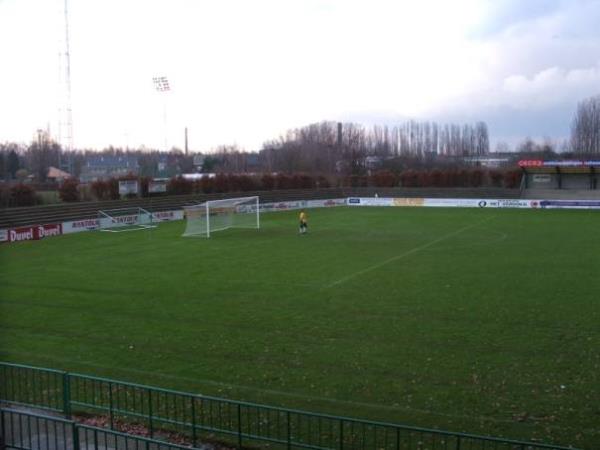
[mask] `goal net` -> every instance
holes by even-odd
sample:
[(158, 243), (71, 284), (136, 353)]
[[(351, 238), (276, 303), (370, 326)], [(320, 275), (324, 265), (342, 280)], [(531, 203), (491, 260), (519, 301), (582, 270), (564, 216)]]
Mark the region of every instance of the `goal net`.
[(100, 231), (106, 231), (115, 232), (141, 230), (155, 227), (156, 226), (153, 222), (153, 215), (148, 211), (139, 207), (132, 207), (130, 208), (123, 208), (102, 210), (98, 211), (99, 227)]
[(244, 197), (210, 201), (197, 205), (184, 207), (184, 213), (186, 220), (186, 227), (183, 237), (194, 236), (210, 237), (211, 232), (213, 232), (234, 227), (245, 228), (260, 228), (260, 218), (259, 197), (255, 196), (253, 197)]

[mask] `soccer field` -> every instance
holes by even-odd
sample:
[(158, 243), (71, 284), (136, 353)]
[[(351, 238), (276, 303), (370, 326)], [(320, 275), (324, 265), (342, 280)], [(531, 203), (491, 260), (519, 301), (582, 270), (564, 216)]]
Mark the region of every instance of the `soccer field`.
[(230, 229), (206, 238), (181, 238), (184, 222), (163, 223), (156, 229), (124, 233), (90, 232), (0, 246), (0, 360), (65, 369), (194, 392), (355, 417), (596, 448), (600, 438), (600, 213), (592, 211), (342, 207), (309, 210), (309, 235), (298, 236), (296, 211), (262, 214), (260, 230)]

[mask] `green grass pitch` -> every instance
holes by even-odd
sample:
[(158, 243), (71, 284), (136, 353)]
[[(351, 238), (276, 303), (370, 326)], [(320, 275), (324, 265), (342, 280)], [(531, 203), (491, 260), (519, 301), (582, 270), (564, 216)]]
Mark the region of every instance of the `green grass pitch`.
[(83, 233), (0, 247), (0, 360), (59, 368), (194, 392), (343, 415), (482, 434), (547, 441), (595, 448), (600, 441), (600, 215), (593, 211), (390, 208), (340, 208), (309, 210), (309, 235), (298, 236), (296, 211), (262, 214), (260, 230), (234, 229), (216, 233), (210, 238), (181, 238), (184, 222), (164, 223), (154, 230), (123, 233)]

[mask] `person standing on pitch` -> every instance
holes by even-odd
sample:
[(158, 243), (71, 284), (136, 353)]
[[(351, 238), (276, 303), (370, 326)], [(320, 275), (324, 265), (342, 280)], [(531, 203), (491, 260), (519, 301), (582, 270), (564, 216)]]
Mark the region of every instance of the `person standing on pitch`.
[(303, 209), (301, 211), (299, 216), (300, 224), (299, 233), (301, 234), (305, 234), (307, 231), (307, 216)]

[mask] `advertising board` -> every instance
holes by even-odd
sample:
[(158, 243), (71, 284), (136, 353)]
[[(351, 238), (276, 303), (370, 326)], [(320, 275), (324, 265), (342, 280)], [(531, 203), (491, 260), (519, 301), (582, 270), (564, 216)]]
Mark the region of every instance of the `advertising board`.
[(496, 207), (492, 200), (477, 199), (435, 198), (425, 198), (423, 202), (423, 206), (428, 207), (474, 207), (472, 208), (481, 207)]
[(304, 202), (307, 208), (331, 207), (336, 206), (342, 206), (346, 205), (346, 198), (342, 199), (336, 199), (314, 200), (310, 200)]
[(600, 201), (596, 200), (539, 200), (539, 207), (549, 209), (556, 209), (560, 208), (571, 209), (600, 209)]
[(541, 160), (520, 160), (517, 164), (521, 167), (596, 167), (600, 166), (600, 160), (551, 160), (547, 161)]
[(156, 222), (171, 221), (178, 220), (182, 220), (184, 216), (184, 210), (172, 210), (170, 211), (164, 211), (152, 213), (152, 220)]
[(394, 206), (394, 198), (365, 197), (351, 197), (347, 199), (347, 205), (352, 206)]
[(342, 198), (340, 199), (327, 199), (294, 201), (278, 202), (269, 202), (260, 204), (260, 210), (263, 212), (283, 210), (294, 210), (306, 208), (317, 208), (326, 207), (343, 206), (347, 204), (347, 198)]
[(533, 200), (510, 199), (501, 199), (497, 200), (497, 207), (502, 208), (530, 208), (538, 206), (532, 205)]
[(2, 230), (0, 230), (0, 243), (7, 242), (8, 242), (8, 230), (4, 229)]
[(552, 180), (552, 176), (549, 174), (534, 174), (532, 178), (533, 182), (542, 183), (550, 183)]
[[(85, 219), (66, 222), (62, 223), (62, 233), (67, 234), (79, 232), (96, 230), (101, 228), (101, 224), (103, 227), (114, 226), (116, 224), (125, 226), (127, 225), (136, 223), (139, 215), (133, 214), (134, 215), (119, 216), (113, 220), (106, 218)], [(152, 220), (158, 222), (180, 220), (184, 219), (184, 214), (183, 210), (170, 210), (168, 211), (156, 212), (152, 214)]]
[(423, 206), (424, 204), (424, 199), (422, 198), (394, 198), (393, 201), (393, 206)]
[(122, 195), (137, 195), (138, 193), (139, 185), (138, 180), (120, 180), (119, 183), (119, 194)]
[(17, 242), (29, 240), (38, 240), (47, 237), (62, 235), (62, 224), (48, 224), (46, 225), (38, 225), (21, 227), (9, 229), (7, 233), (8, 241), (11, 242)]
[(63, 234), (68, 234), (77, 232), (90, 231), (99, 229), (100, 225), (100, 221), (96, 218), (97, 219), (85, 219), (66, 222), (63, 222), (62, 226), (63, 228)]
[(285, 210), (300, 209), (308, 207), (306, 201), (289, 201), (285, 202), (276, 202), (260, 203), (260, 210), (264, 212), (269, 211)]
[(148, 182), (148, 192), (151, 193), (166, 193), (167, 191), (167, 181), (165, 180), (153, 180)]
[(35, 226), (29, 226), (25, 227), (11, 228), (8, 233), (9, 242), (16, 242), (28, 240), (35, 240), (39, 239)]
[(62, 234), (62, 224), (46, 224), (48, 225), (37, 226), (38, 239), (42, 239), (46, 237), (58, 236)]

